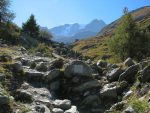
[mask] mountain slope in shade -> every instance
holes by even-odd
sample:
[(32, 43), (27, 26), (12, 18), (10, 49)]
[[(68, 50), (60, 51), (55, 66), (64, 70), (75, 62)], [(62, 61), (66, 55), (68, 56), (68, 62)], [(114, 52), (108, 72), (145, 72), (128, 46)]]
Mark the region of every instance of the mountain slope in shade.
[(94, 36), (96, 36), (96, 35), (102, 28), (106, 26), (105, 22), (104, 21), (95, 19), (96, 20), (91, 21), (90, 23), (86, 25), (82, 25), (77, 23), (73, 24), (67, 24), (59, 26), (49, 29), (49, 31), (53, 34), (54, 38), (55, 41), (68, 43), (72, 42), (76, 39), (82, 39)]

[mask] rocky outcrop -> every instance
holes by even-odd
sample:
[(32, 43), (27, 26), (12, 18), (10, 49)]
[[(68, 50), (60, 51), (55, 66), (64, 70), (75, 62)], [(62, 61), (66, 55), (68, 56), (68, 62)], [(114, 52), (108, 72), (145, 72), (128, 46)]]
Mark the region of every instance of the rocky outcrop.
[(71, 101), (66, 99), (62, 100), (55, 100), (53, 103), (54, 107), (63, 109), (64, 110), (70, 109), (71, 107)]
[(45, 77), (45, 80), (48, 82), (54, 81), (55, 79), (59, 80), (61, 76), (61, 71), (59, 69), (55, 69), (53, 70), (52, 70), (49, 72), (48, 73)]
[(74, 92), (82, 92), (86, 91), (90, 89), (96, 88), (100, 88), (100, 86), (101, 86), (99, 82), (95, 80), (87, 82), (86, 82), (74, 88), (73, 89)]
[(144, 82), (149, 82), (150, 80), (150, 66), (148, 66), (144, 68), (141, 72), (141, 81)]
[(110, 73), (107, 74), (107, 78), (110, 82), (114, 81), (118, 81), (120, 75), (123, 71), (122, 72), (121, 68), (115, 68), (117, 69), (113, 69)]
[(76, 106), (71, 106), (71, 108), (70, 109), (65, 111), (64, 113), (79, 113)]
[(22, 102), (29, 103), (33, 102), (33, 98), (31, 93), (25, 90), (17, 90), (16, 95), (16, 99), (21, 101)]
[(134, 65), (134, 63), (132, 59), (131, 58), (127, 58), (124, 62), (125, 67), (126, 66), (130, 66)]
[(70, 77), (68, 78), (75, 76), (85, 76), (89, 77), (92, 76), (92, 71), (90, 67), (88, 65), (81, 61), (74, 61), (72, 62), (70, 63), (72, 64), (67, 65), (65, 69), (64, 74), (65, 77)]
[(18, 61), (14, 63), (12, 67), (14, 68), (12, 69), (16, 72), (20, 72), (23, 71), (22, 63), (19, 61)]
[(43, 81), (44, 77), (45, 77), (45, 73), (36, 71), (37, 70), (28, 69), (24, 69), (24, 74), (27, 79), (27, 80), (32, 81), (40, 81), (38, 82)]
[(133, 83), (135, 81), (136, 77), (136, 75), (139, 69), (139, 65), (137, 64), (135, 65), (133, 65), (126, 69), (125, 72), (122, 73), (119, 77), (119, 81), (123, 81), (124, 80), (130, 83)]
[(118, 97), (117, 92), (117, 86), (114, 84), (106, 84), (100, 92), (100, 95), (104, 98), (111, 98), (116, 99)]

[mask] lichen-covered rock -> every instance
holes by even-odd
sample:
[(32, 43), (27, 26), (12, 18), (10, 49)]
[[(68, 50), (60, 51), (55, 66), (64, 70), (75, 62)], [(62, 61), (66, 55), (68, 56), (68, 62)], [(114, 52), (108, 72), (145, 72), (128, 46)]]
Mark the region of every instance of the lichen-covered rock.
[(60, 100), (56, 99), (53, 103), (54, 107), (63, 109), (64, 110), (70, 109), (71, 107), (71, 101), (66, 99), (62, 100)]
[(33, 81), (39, 81), (39, 82), (43, 81), (43, 80), (45, 76), (45, 74), (41, 72), (35, 71), (37, 70), (28, 69), (24, 69), (24, 73), (26, 78), (28, 79), (26, 80)]
[(64, 113), (64, 110), (63, 110), (59, 108), (53, 108), (52, 111), (52, 113)]
[(13, 70), (16, 72), (21, 72), (23, 70), (22, 63), (19, 61), (18, 61), (14, 63), (13, 66)]
[(71, 108), (70, 109), (65, 111), (64, 113), (79, 113), (79, 111), (78, 111), (76, 106), (71, 106)]
[(149, 82), (150, 80), (150, 66), (148, 66), (144, 68), (141, 72), (141, 81), (144, 82)]
[(125, 67), (126, 66), (130, 66), (134, 65), (134, 63), (132, 59), (131, 58), (127, 58), (124, 62)]
[(124, 80), (130, 83), (133, 83), (135, 81), (136, 77), (135, 76), (137, 73), (139, 69), (139, 65), (137, 64), (138, 65), (133, 65), (126, 69), (125, 72), (122, 73), (119, 77), (119, 81), (123, 81)]
[(69, 77), (68, 78), (76, 76), (85, 76), (89, 77), (87, 76), (91, 77), (92, 75), (92, 70), (88, 65), (81, 61), (73, 61), (71, 64), (67, 65), (64, 71), (64, 73), (65, 77)]
[(61, 75), (61, 71), (58, 69), (53, 69), (55, 70), (51, 70), (45, 77), (45, 81), (50, 82), (58, 78), (58, 80)]
[(16, 95), (15, 95), (17, 100), (22, 101), (20, 102), (31, 103), (33, 101), (33, 97), (31, 93), (26, 91), (27, 90), (23, 90), (19, 89), (18, 91), (17, 89)]
[(62, 59), (57, 59), (50, 63), (50, 64), (49, 68), (50, 70), (55, 69), (61, 69), (62, 68), (64, 63)]
[(73, 89), (74, 92), (81, 92), (91, 89), (96, 88), (100, 88), (101, 86), (101, 85), (97, 80), (93, 80), (91, 81), (86, 82), (82, 84), (81, 84), (78, 86), (74, 88)]
[(119, 75), (123, 72), (121, 69), (122, 68), (115, 68), (117, 69), (113, 69), (110, 73), (107, 74), (107, 78), (110, 82), (115, 81), (117, 81), (119, 79)]
[(116, 99), (118, 97), (117, 92), (118, 87), (115, 85), (110, 84), (106, 84), (100, 92), (100, 96), (104, 98), (115, 98)]

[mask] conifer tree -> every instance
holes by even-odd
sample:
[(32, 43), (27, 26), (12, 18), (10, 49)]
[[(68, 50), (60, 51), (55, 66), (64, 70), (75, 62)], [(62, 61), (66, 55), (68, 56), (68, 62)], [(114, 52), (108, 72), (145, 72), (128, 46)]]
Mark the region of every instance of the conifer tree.
[(9, 20), (9, 22), (15, 17), (14, 14), (15, 13), (11, 13), (13, 12), (9, 10), (10, 2), (10, 0), (0, 0), (0, 23), (4, 22), (8, 22)]
[(36, 22), (34, 15), (32, 14), (28, 20), (27, 21), (27, 22), (22, 25), (22, 32), (27, 35), (32, 37), (33, 38), (38, 38), (39, 34), (39, 27)]
[(110, 48), (111, 52), (112, 51), (119, 57), (123, 60), (127, 58), (128, 57), (132, 57), (130, 58), (136, 57), (136, 56), (140, 51), (140, 44), (141, 38), (140, 33), (138, 27), (134, 21), (131, 14), (126, 11), (128, 11), (126, 7), (124, 10), (124, 14), (120, 21), (119, 25), (116, 30), (115, 33), (115, 34), (111, 39), (109, 44)]

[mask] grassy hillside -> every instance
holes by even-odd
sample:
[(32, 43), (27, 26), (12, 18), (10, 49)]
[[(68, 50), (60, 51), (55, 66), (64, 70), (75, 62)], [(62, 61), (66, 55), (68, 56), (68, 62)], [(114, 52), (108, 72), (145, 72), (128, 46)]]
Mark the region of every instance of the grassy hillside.
[[(133, 11), (131, 11), (131, 13), (135, 21), (138, 23), (146, 19), (150, 18), (150, 6), (147, 6), (140, 8)], [(97, 35), (99, 36), (108, 35), (112, 34), (117, 26), (120, 19), (119, 17), (119, 19), (111, 23), (102, 29)], [(148, 25), (143, 27), (147, 27), (150, 23), (147, 23), (147, 24)]]
[[(104, 28), (96, 37), (92, 37), (88, 39), (77, 41), (79, 42), (74, 43), (74, 45), (73, 49), (76, 51), (81, 53), (85, 56), (87, 56), (94, 59), (95, 60), (99, 60), (97, 59), (103, 58), (110, 62), (118, 62), (120, 61), (114, 54), (109, 51), (107, 43), (109, 39), (110, 39), (113, 34), (113, 32), (118, 24), (118, 21), (120, 20), (116, 20), (109, 25)], [(150, 24), (150, 7), (145, 7), (131, 12), (136, 22), (140, 28), (140, 29), (144, 29), (147, 28)]]

